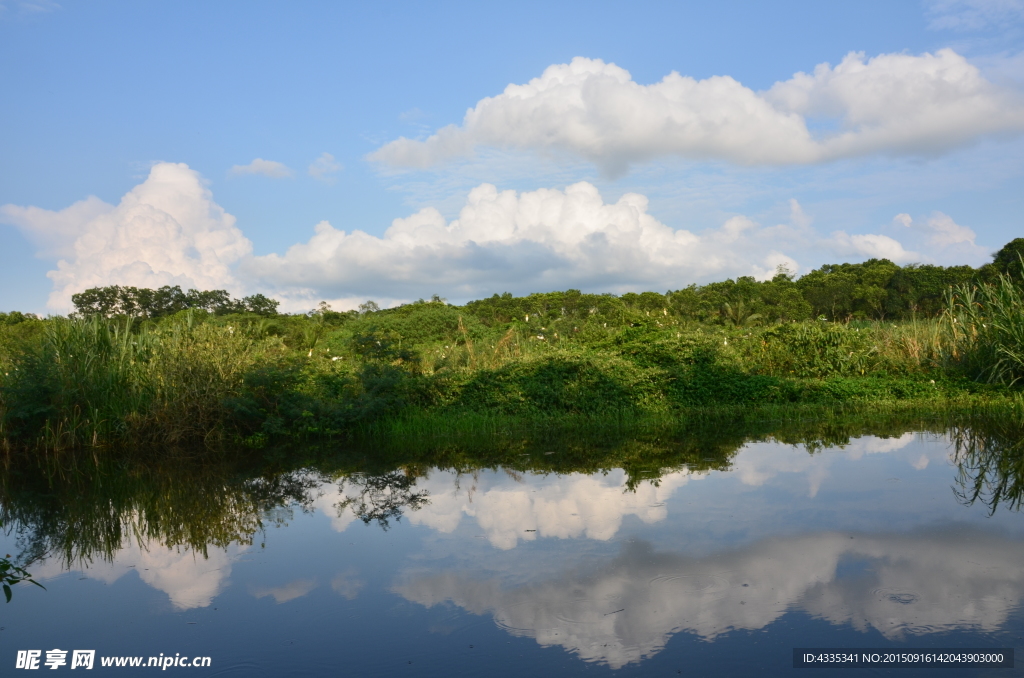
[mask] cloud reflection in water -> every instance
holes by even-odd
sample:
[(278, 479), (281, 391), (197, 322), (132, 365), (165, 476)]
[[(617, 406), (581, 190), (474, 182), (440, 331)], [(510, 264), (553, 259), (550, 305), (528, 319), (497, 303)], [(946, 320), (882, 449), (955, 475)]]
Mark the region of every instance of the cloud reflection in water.
[[(140, 544), (133, 541), (126, 544), (110, 562), (92, 562), (87, 567), (73, 568), (69, 571), (111, 584), (130, 572), (136, 572), (141, 580), (152, 587), (167, 594), (173, 607), (180, 610), (208, 607), (229, 581), (233, 564), (248, 546), (234, 544), (225, 549), (212, 547), (203, 556), (186, 547), (166, 547), (157, 539), (147, 539)], [(43, 581), (69, 572), (58, 559), (48, 559), (33, 567), (33, 576)]]
[[(415, 488), (429, 499), (404, 514), (411, 524), (429, 527), (443, 533), (453, 533), (465, 517), (473, 518), (495, 548), (512, 549), (522, 541), (534, 541), (537, 537), (574, 538), (584, 537), (604, 541), (616, 535), (625, 516), (635, 515), (647, 525), (667, 518), (666, 502), (676, 490), (691, 480), (706, 477), (707, 473), (683, 471), (669, 473), (660, 478), (657, 485), (644, 482), (633, 491), (626, 489), (626, 474), (620, 469), (601, 475), (571, 474), (547, 477), (532, 476), (528, 483), (491, 474), (486, 477), (461, 476), (447, 471), (435, 471), (416, 481)], [(331, 517), (332, 528), (340, 533), (359, 518), (353, 509), (339, 507), (358, 497), (358, 487), (339, 488), (336, 484), (323, 487), (312, 505)]]
[(762, 630), (791, 609), (840, 625), (848, 624), (860, 631), (876, 630), (889, 639), (961, 629), (985, 632), (997, 631), (1024, 596), (1024, 543), (965, 527), (903, 534), (873, 535), (831, 532), (765, 540), (739, 549), (701, 558), (653, 551), (645, 542), (630, 541), (616, 558), (592, 570), (574, 570), (549, 580), (508, 589), (497, 579), (478, 579), (470, 573), (453, 571), (412, 577), (396, 586), (395, 591), (410, 601), (429, 607), (449, 601), (473, 614), (490, 614), (497, 624), (514, 635), (532, 637), (542, 646), (560, 646), (584, 659), (618, 668), (658, 653), (674, 633), (689, 632), (709, 641), (734, 629)]

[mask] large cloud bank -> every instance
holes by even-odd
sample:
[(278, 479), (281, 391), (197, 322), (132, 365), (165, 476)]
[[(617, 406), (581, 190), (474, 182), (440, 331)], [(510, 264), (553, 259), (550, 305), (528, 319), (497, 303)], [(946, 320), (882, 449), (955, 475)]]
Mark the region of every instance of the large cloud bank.
[(722, 160), (747, 165), (787, 165), (816, 163), (871, 154), (935, 154), (992, 134), (1024, 131), (1024, 102), (1019, 94), (991, 83), (962, 56), (947, 48), (931, 54), (883, 54), (867, 60), (862, 53), (849, 53), (838, 65), (820, 64), (810, 73), (800, 73), (759, 93), (724, 75), (698, 80), (673, 72), (651, 86), (635, 83), (627, 70), (602, 60), (577, 57), (568, 64), (550, 65), (541, 76), (523, 85), (510, 84), (500, 95), (483, 99), (467, 112), (461, 125), (449, 125), (423, 141), (400, 138), (373, 152), (371, 159), (396, 167), (426, 168), (451, 158), (468, 155), (477, 147), (567, 152), (595, 163), (611, 174), (622, 173), (629, 164), (663, 156)]
[(309, 242), (292, 246), (283, 256), (275, 254), (253, 258), (242, 268), (245, 274), (282, 290), (316, 290), (331, 297), (380, 295), (392, 298), (416, 298), (436, 291), (455, 298), (471, 298), (482, 293), (509, 291), (523, 293), (575, 287), (604, 291), (680, 287), (697, 279), (733, 275), (769, 275), (781, 263), (795, 268), (795, 261), (777, 249), (805, 236), (797, 228), (786, 226), (764, 228), (741, 216), (730, 219), (722, 227), (697, 234), (665, 225), (649, 214), (647, 197), (633, 193), (607, 204), (594, 186), (582, 181), (563, 190), (547, 189), (519, 193), (484, 184), (472, 190), (457, 218), (448, 223), (438, 210), (429, 207), (407, 218), (397, 219), (381, 238), (358, 230), (346, 232), (321, 221)]
[[(342, 230), (325, 221), (316, 225), (312, 237), (280, 254), (252, 256), (252, 244), (218, 203), (198, 173), (184, 164), (160, 163), (115, 206), (92, 196), (59, 211), (12, 205), (0, 206), (0, 220), (16, 225), (37, 245), (40, 256), (58, 258), (49, 305), (55, 311), (68, 311), (72, 294), (91, 287), (116, 284), (149, 287), (173, 285), (203, 289), (226, 289), (234, 294), (267, 293), (283, 301), (282, 311), (306, 311), (325, 299), (338, 308), (354, 308), (369, 297), (386, 305), (437, 294), (458, 302), (506, 291), (519, 294), (573, 288), (597, 293), (676, 289), (695, 283), (740, 276), (770, 277), (780, 264), (799, 272), (798, 258), (888, 258), (900, 264), (931, 259), (928, 255), (907, 249), (899, 240), (883, 234), (816, 233), (794, 199), (787, 224), (761, 225), (743, 216), (730, 217), (720, 226), (699, 231), (670, 227), (651, 214), (647, 197), (633, 192), (608, 202), (591, 183), (518, 192), (483, 184), (471, 190), (456, 218), (449, 221), (433, 206), (394, 221), (380, 237), (359, 229)], [(979, 255), (984, 249), (974, 245), (974, 232), (939, 212), (924, 220), (898, 215), (890, 228), (922, 241), (920, 251)]]

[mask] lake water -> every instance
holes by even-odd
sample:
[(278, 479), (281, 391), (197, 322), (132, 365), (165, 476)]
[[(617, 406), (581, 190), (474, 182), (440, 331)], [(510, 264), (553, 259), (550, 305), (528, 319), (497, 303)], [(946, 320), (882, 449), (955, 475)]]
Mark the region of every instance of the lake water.
[[(979, 475), (977, 459), (958, 459), (946, 435), (909, 432), (891, 437), (864, 436), (824, 449), (765, 440), (741, 445), (722, 463), (667, 468), (659, 479), (630, 482), (624, 470), (563, 474), (508, 470), (395, 470), (377, 476), (298, 471), (235, 482), (236, 491), (190, 485), (188, 478), (97, 493), (71, 489), (54, 504), (45, 493), (6, 496), (3, 553), (42, 555), (29, 569), (47, 590), (19, 584), (11, 603), (0, 607), (0, 664), (13, 676), (17, 650), (96, 650), (95, 671), (122, 675), (156, 670), (100, 667), (103, 656), (209, 656), (210, 668), (167, 668), (191, 674), (257, 676), (791, 675), (793, 647), (1014, 647), (1024, 637), (1024, 520), (1012, 505), (989, 506), (1016, 478), (995, 478), (977, 502), (961, 495)], [(976, 670), (956, 667), (948, 675), (1019, 675), (1022, 669)], [(811, 674), (850, 675), (850, 671), (824, 669)], [(916, 675), (946, 674), (929, 668)]]

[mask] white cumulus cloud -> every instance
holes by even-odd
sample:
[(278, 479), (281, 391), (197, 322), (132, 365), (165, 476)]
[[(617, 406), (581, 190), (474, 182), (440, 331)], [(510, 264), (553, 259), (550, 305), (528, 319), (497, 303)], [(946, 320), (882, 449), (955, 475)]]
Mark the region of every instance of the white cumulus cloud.
[(0, 208), (0, 217), (16, 225), (46, 251), (61, 256), (56, 269), (47, 274), (55, 284), (48, 305), (55, 310), (69, 310), (71, 295), (90, 287), (116, 284), (155, 288), (165, 285), (180, 285), (184, 288), (239, 290), (231, 268), (251, 251), (251, 243), (235, 225), (235, 218), (214, 202), (199, 174), (184, 164), (160, 163), (153, 166), (147, 179), (124, 195), (117, 206), (109, 205), (92, 196), (61, 211), (6, 205)]
[(851, 235), (843, 231), (838, 231), (833, 233), (829, 244), (834, 251), (841, 256), (861, 258), (868, 258), (887, 259), (898, 264), (903, 264), (921, 261), (922, 257), (919, 253), (906, 250), (900, 242), (888, 236), (879, 234), (869, 234)]
[(83, 225), (113, 210), (111, 206), (93, 195), (62, 210), (52, 211), (32, 206), (25, 207), (9, 204), (0, 206), (0, 217), (5, 222), (17, 226), (38, 248), (37, 255), (41, 257), (74, 257), (74, 244), (80, 234)]
[(915, 228), (925, 233), (930, 243), (939, 247), (944, 247), (952, 245), (975, 245), (976, 233), (970, 228), (956, 224), (950, 216), (937, 211), (925, 220), (916, 221), (906, 213), (902, 213), (894, 217), (894, 222), (909, 228)]
[[(662, 156), (722, 160), (748, 165), (807, 164), (875, 153), (929, 154), (944, 151), (990, 134), (1024, 131), (1024, 102), (1018, 93), (989, 83), (975, 66), (949, 48), (921, 55), (883, 54), (867, 60), (862, 53), (849, 53), (838, 65), (820, 64), (811, 74), (801, 72), (763, 92), (755, 92), (727, 75), (698, 80), (673, 72), (651, 86), (635, 83), (627, 70), (599, 59), (575, 58), (568, 64), (550, 65), (541, 76), (522, 85), (510, 84), (502, 94), (482, 99), (467, 112), (461, 125), (446, 126), (424, 141), (400, 138), (380, 147), (369, 158), (394, 167), (426, 168), (451, 158), (469, 155), (478, 146), (541, 151), (562, 151), (592, 161), (613, 175), (624, 171), (629, 164)], [(819, 127), (830, 131), (813, 133)]]
[(260, 175), (273, 178), (284, 178), (292, 176), (292, 170), (282, 163), (275, 161), (267, 160), (260, 158), (256, 158), (247, 165), (233, 165), (229, 173), (233, 175)]
[(396, 219), (381, 238), (359, 230), (345, 231), (321, 221), (310, 241), (292, 246), (284, 255), (273, 254), (251, 258), (242, 267), (243, 274), (294, 296), (318, 293), (329, 298), (416, 298), (434, 291), (454, 300), (503, 291), (522, 293), (573, 287), (612, 292), (680, 287), (696, 280), (741, 275), (766, 276), (780, 264), (796, 266), (779, 248), (807, 240), (806, 229), (790, 225), (764, 227), (744, 217), (732, 217), (720, 227), (697, 233), (667, 226), (648, 213), (648, 199), (632, 192), (613, 203), (606, 203), (594, 185), (581, 181), (562, 190), (546, 189), (519, 193), (484, 183), (471, 191), (457, 218), (449, 222), (435, 208), (426, 208), (406, 218)]

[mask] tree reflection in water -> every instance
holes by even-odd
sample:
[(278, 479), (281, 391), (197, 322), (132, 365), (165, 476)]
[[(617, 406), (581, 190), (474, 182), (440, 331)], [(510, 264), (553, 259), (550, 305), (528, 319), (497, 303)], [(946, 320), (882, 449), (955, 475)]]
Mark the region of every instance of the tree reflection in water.
[(375, 522), (385, 531), (389, 529), (391, 519), (398, 523), (405, 511), (414, 511), (429, 503), (429, 495), (425, 490), (415, 491), (417, 476), (397, 470), (378, 475), (355, 474), (338, 481), (339, 492), (344, 498), (335, 505), (339, 513), (350, 509), (365, 525)]
[(967, 504), (982, 501), (994, 513), (999, 506), (1019, 511), (1024, 495), (1024, 417), (1013, 412), (991, 415), (895, 416), (836, 416), (824, 421), (766, 422), (755, 430), (740, 431), (724, 427), (670, 432), (642, 431), (597, 443), (581, 439), (495, 439), (489, 448), (483, 441), (460, 447), (451, 442), (439, 448), (362, 452), (351, 458), (333, 457), (283, 470), (277, 461), (246, 467), (230, 463), (197, 465), (193, 460), (155, 465), (122, 461), (76, 473), (45, 474), (33, 460), (8, 458), (0, 470), (0, 523), (18, 533), (19, 561), (22, 565), (41, 559), (59, 560), (65, 568), (110, 560), (129, 543), (189, 549), (205, 558), (209, 548), (252, 544), (256, 535), (270, 526), (287, 523), (293, 510), (309, 511), (332, 483), (340, 497), (334, 508), (387, 531), (408, 512), (420, 510), (430, 502), (429, 491), (417, 483), (434, 468), (460, 475), (484, 469), (533, 474), (606, 473), (614, 469), (626, 470), (625, 491), (632, 492), (642, 483), (658, 484), (666, 474), (686, 471), (690, 473), (729, 472), (734, 455), (749, 441), (774, 441), (804, 447), (810, 455), (865, 435), (897, 437), (909, 431), (929, 431), (949, 435), (957, 468), (955, 488), (959, 500)]
[(228, 467), (182, 467), (150, 469), (119, 465), (61, 478), (44, 477), (11, 470), (0, 476), (0, 522), (16, 531), (20, 562), (28, 563), (42, 559), (57, 559), (66, 568), (86, 566), (94, 562), (111, 562), (119, 551), (132, 543), (144, 548), (155, 542), (169, 548), (189, 549), (206, 558), (210, 547), (223, 549), (232, 544), (251, 545), (256, 534), (287, 519), (278, 509), (294, 507), (309, 511), (313, 497), (325, 479), (314, 473), (303, 471), (261, 475), (237, 475)]

